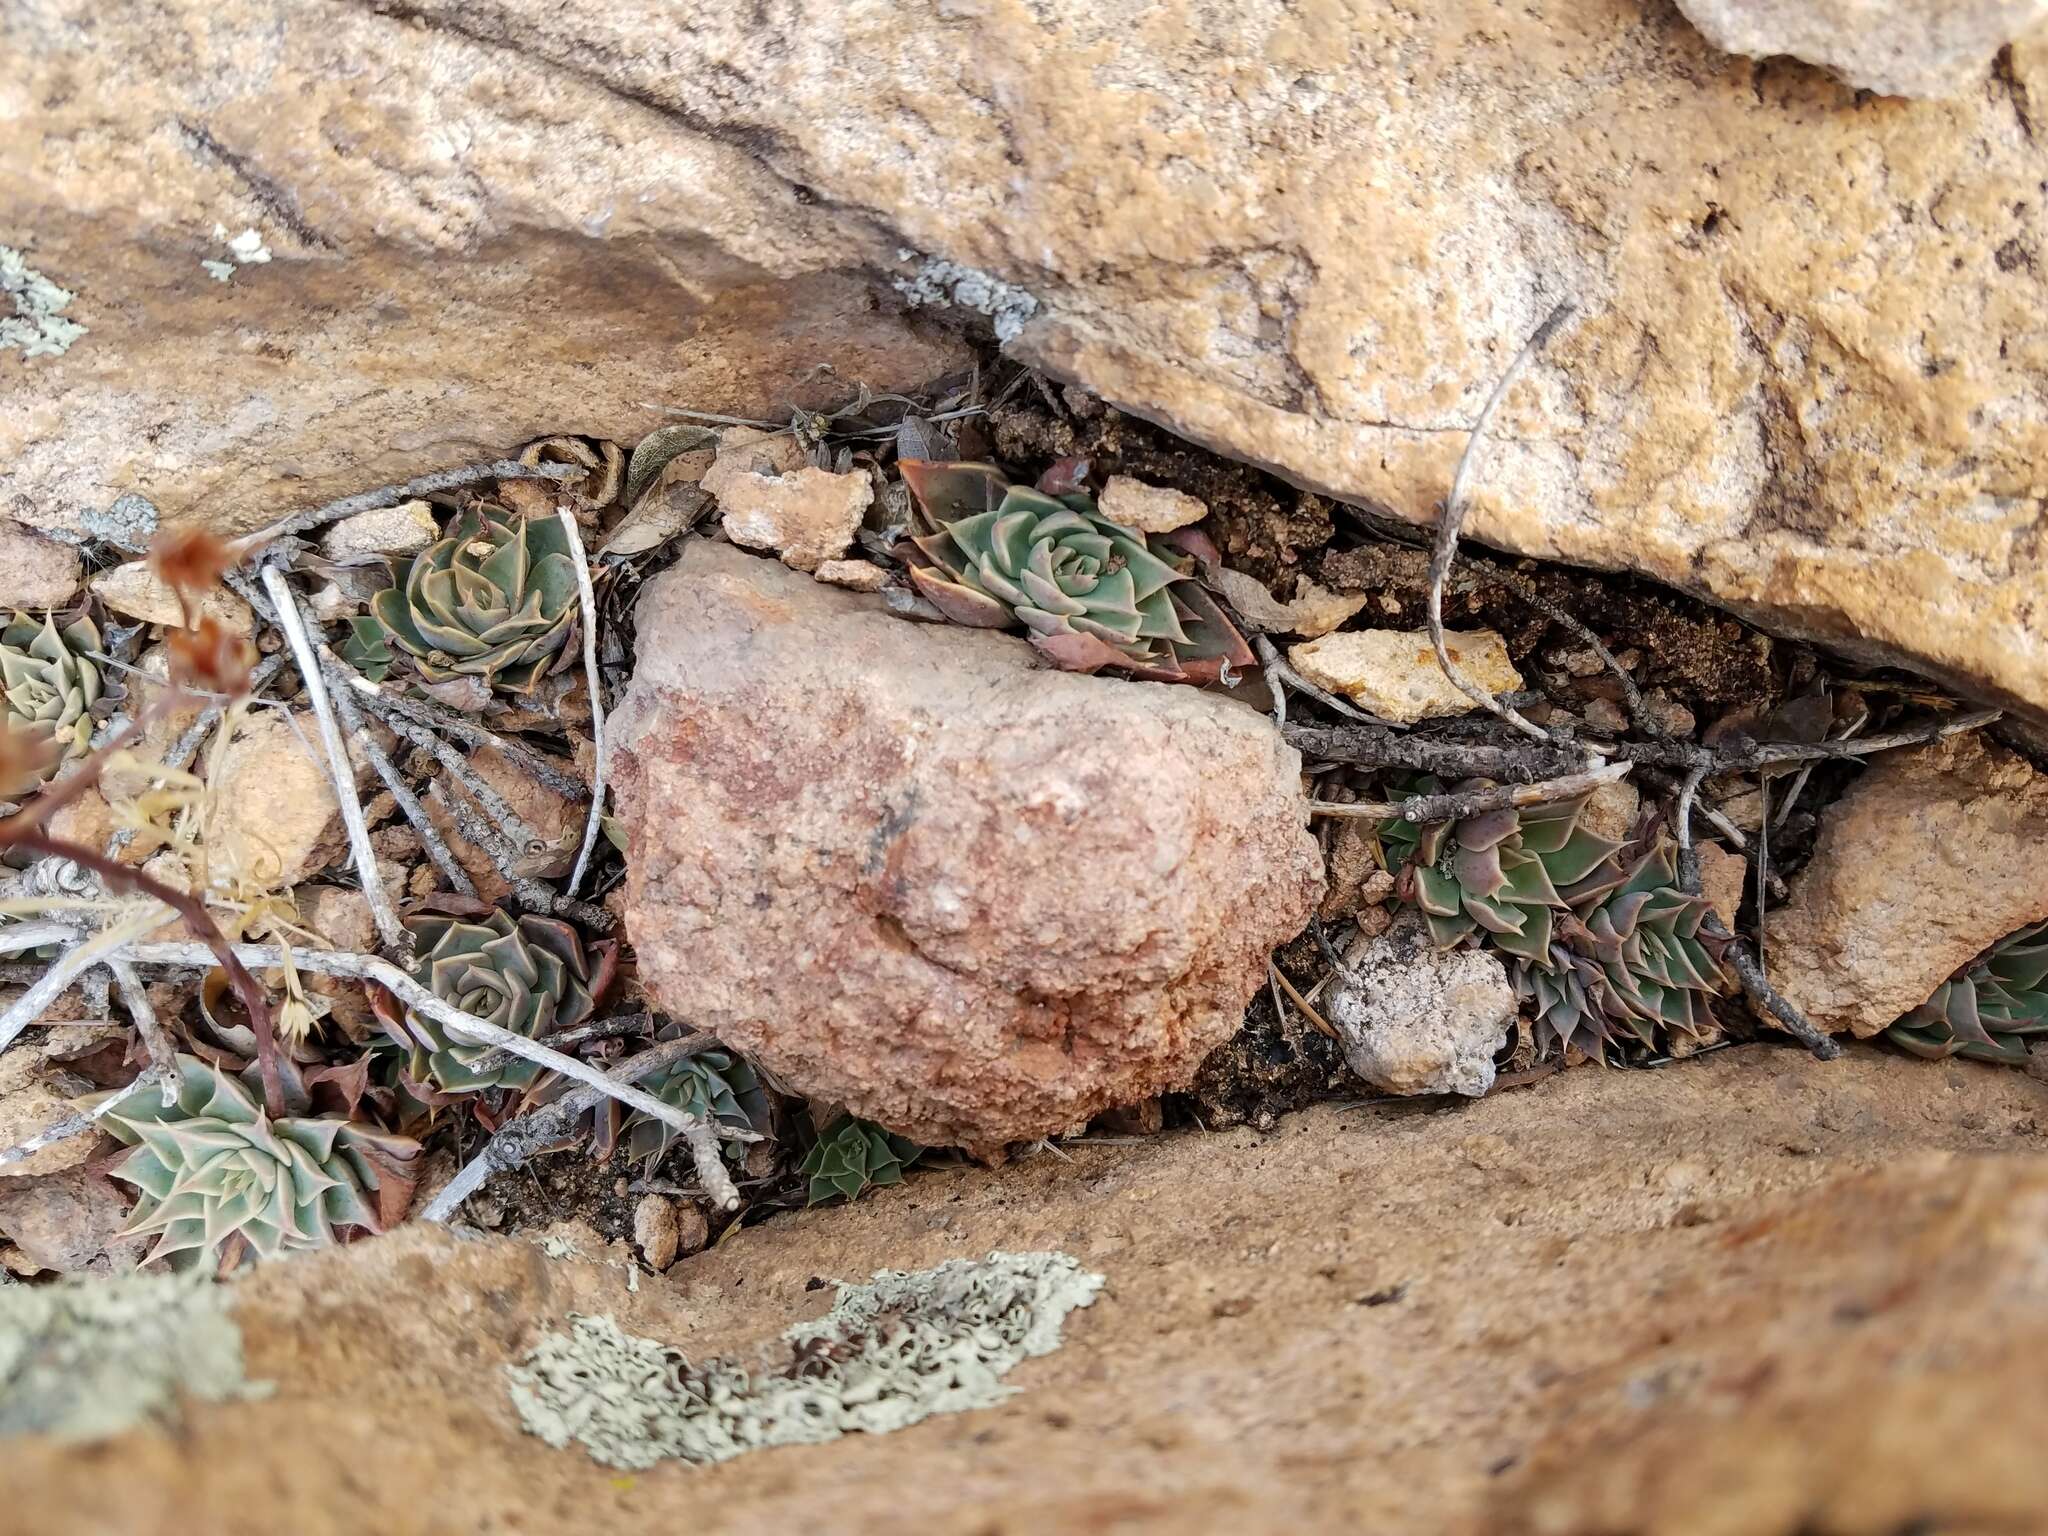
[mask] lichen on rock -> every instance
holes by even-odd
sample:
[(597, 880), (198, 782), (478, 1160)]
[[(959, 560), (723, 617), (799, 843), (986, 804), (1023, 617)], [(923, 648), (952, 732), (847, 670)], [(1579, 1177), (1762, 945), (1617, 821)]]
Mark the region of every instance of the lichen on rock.
[(173, 1409), (180, 1396), (209, 1403), (263, 1395), (268, 1387), (245, 1380), (240, 1330), (228, 1314), (228, 1289), (196, 1276), (135, 1275), (34, 1287), (0, 1286), (0, 1434), (39, 1433), (74, 1439), (102, 1438)]
[(558, 1448), (579, 1442), (597, 1461), (635, 1471), (669, 1459), (709, 1464), (769, 1446), (820, 1443), (851, 1432), (884, 1433), (941, 1414), (992, 1406), (1018, 1391), (1002, 1380), (1019, 1362), (1058, 1349), (1066, 1315), (1092, 1303), (1104, 1280), (1058, 1252), (992, 1253), (982, 1260), (955, 1259), (919, 1272), (879, 1270), (866, 1285), (840, 1285), (834, 1307), (822, 1319), (793, 1326), (779, 1337), (789, 1357), (748, 1365), (721, 1357), (694, 1368), (676, 1348), (624, 1332), (610, 1315), (573, 1315), (569, 1331), (546, 1334), (521, 1364), (506, 1367), (513, 1401), (526, 1430)]

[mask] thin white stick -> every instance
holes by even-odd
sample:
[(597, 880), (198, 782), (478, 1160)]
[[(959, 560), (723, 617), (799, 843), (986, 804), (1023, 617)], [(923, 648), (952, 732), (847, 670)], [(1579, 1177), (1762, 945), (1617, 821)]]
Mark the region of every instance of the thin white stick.
[[(54, 943), (68, 943), (79, 938), (78, 928), (56, 920), (40, 922), (17, 922), (0, 926), (0, 953), (10, 954)], [(79, 903), (80, 910), (89, 910), (98, 905), (94, 903)]]
[[(376, 956), (336, 951), (294, 952), (293, 961), (302, 971), (375, 980), (406, 1004), (436, 1021), (467, 1042), (497, 1046), (509, 1053), (552, 1069), (656, 1119), (680, 1132), (689, 1144), (703, 1187), (727, 1209), (736, 1209), (740, 1200), (726, 1173), (718, 1145), (721, 1140), (753, 1142), (763, 1139), (756, 1133), (707, 1120), (606, 1075), (596, 1067), (458, 1009), (413, 980), (405, 971)], [(123, 957), (139, 964), (211, 967), (219, 962), (205, 944), (173, 941), (129, 946)], [(279, 947), (238, 943), (230, 948), (251, 969), (281, 964)]]
[(408, 938), (383, 888), (364, 813), (354, 786), (354, 773), (322, 672), (295, 599), (280, 569), (269, 565), (262, 571), (262, 582), (269, 595), (319, 721), (329, 763), (329, 772), (349, 837), (354, 864), (380, 938), (388, 947), (404, 950)]
[(1537, 741), (1550, 742), (1550, 734), (1471, 679), (1452, 661), (1445, 638), (1443, 612), (1444, 589), (1455, 554), (1466, 507), (1465, 485), (1495, 413), (1525, 366), (1572, 314), (1574, 306), (1569, 300), (1558, 303), (1501, 375), (1476, 418), (1458, 462), (1439, 520), (1429, 571), (1428, 620), (1433, 646), (1442, 671), (1457, 688), (1483, 707)]
[(568, 538), (577, 573), (582, 614), (582, 645), (591, 713), (595, 756), (590, 804), (580, 850), (564, 893), (573, 897), (578, 890), (601, 829), (608, 762), (604, 712), (597, 651), (597, 608), (584, 548), (573, 514), (565, 507), (557, 513)]
[[(88, 1110), (69, 1114), (53, 1122), (27, 1140), (0, 1151), (0, 1166), (5, 1166), (32, 1156), (44, 1148), (90, 1129), (101, 1118), (142, 1089), (159, 1081), (162, 1074), (153, 1063), (126, 1086), (112, 1093)], [(175, 1080), (172, 1081), (170, 1102), (175, 1102)]]
[(158, 1017), (141, 980), (130, 961), (116, 956), (108, 961), (107, 968), (112, 975), (139, 1035), (143, 1041), (154, 1070), (162, 1076), (162, 1104), (167, 1108), (176, 1105), (181, 1076), (176, 1068), (176, 1047)]
[(116, 925), (62, 953), (0, 1018), (0, 1051), (5, 1051), (22, 1031), (36, 1020), (77, 977), (115, 952), (135, 936), (134, 924)]

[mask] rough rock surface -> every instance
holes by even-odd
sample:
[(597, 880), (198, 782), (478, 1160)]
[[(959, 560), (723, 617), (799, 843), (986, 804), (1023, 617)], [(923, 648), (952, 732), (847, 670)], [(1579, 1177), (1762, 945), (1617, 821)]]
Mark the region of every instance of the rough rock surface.
[[(1445, 1113), (1375, 1115), (1333, 1106), (1285, 1118), (1271, 1131), (1184, 1132), (985, 1169), (937, 1167), (854, 1205), (778, 1216), (631, 1288), (625, 1246), (556, 1261), (522, 1240), (460, 1241), (422, 1229), (253, 1272), (233, 1286), (250, 1379), (277, 1383), (266, 1401), (186, 1407), (175, 1433), (149, 1426), (89, 1447), (30, 1437), (0, 1442), (0, 1476), (20, 1530), (149, 1536), (559, 1530), (564, 1536), (700, 1528), (903, 1536), (966, 1532), (1157, 1536), (1196, 1531), (1471, 1536), (1483, 1531), (1811, 1533), (2032, 1530), (2048, 1497), (2048, 1461), (2039, 1452), (2048, 1328), (2037, 1254), (2048, 1230), (2048, 1088), (2012, 1071), (1858, 1050), (1830, 1065), (1756, 1046), (1645, 1074), (1576, 1070)], [(519, 1434), (500, 1368), (573, 1312), (600, 1313), (703, 1359), (825, 1312), (833, 1294), (816, 1277), (860, 1278), (1000, 1249), (1063, 1248), (1110, 1281), (1055, 1354), (1020, 1368), (1009, 1403), (901, 1432), (629, 1477)]]
[(263, 889), (293, 885), (322, 868), (346, 845), (339, 807), (328, 780), (317, 720), (309, 710), (288, 718), (274, 710), (247, 715), (219, 759), (210, 788), (210, 813), (201, 831), (209, 852), (209, 867), (218, 878), (243, 880)]
[[(876, 274), (998, 310), (1019, 354), (1207, 443), (1417, 523), (1432, 520), (1473, 417), (1511, 355), (1562, 295), (1582, 312), (1512, 392), (1474, 484), (1470, 535), (1513, 551), (1649, 572), (1776, 625), (1919, 665), (2048, 718), (2048, 547), (2040, 539), (2048, 357), (2039, 320), (2048, 204), (2037, 192), (2048, 45), (2037, 32), (1955, 102), (1870, 101), (1814, 69), (1720, 53), (1672, 7), (1643, 0), (1195, 5), (816, 0), (706, 14), (592, 0), (436, 0), (334, 9), (306, 27), (286, 0), (176, 0), (132, 14), (80, 0), (43, 0), (0, 21), (11, 70), (0, 92), (0, 217), (91, 328), (66, 354), (12, 365), (0, 394), (0, 504), (31, 523), (76, 526), (125, 491), (241, 528), (281, 510), (560, 430), (637, 437), (671, 404), (745, 413), (899, 386), (958, 364), (961, 353), (876, 299)], [(276, 258), (217, 284), (199, 270), (215, 225), (257, 228)]]
[[(1449, 678), (1438, 661), (1428, 632), (1373, 629), (1339, 631), (1288, 649), (1288, 661), (1309, 681), (1348, 698), (1384, 721), (1405, 725), (1428, 719), (1470, 713), (1481, 707)], [(1446, 631), (1446, 651), (1468, 680), (1497, 694), (1521, 690), (1524, 681), (1510, 659), (1502, 637), (1490, 631)]]
[(1168, 533), (1198, 522), (1209, 512), (1206, 504), (1198, 498), (1170, 487), (1154, 486), (1129, 476), (1117, 475), (1109, 477), (1098, 499), (1098, 506), (1104, 516), (1127, 527), (1149, 533)]
[(1793, 881), (1789, 902), (1770, 916), (1768, 942), (1773, 979), (1819, 1028), (1869, 1036), (1926, 1000), (1947, 975), (2006, 934), (2048, 917), (2048, 878), (2043, 875), (2042, 849), (2048, 846), (2048, 779), (2017, 755), (1971, 734), (1928, 746), (1880, 755), (1826, 815), (1812, 861)]
[(2048, 0), (1678, 0), (1679, 8), (1717, 48), (1761, 59), (1785, 55), (1822, 67), (1852, 85), (1889, 95), (1919, 97), (1957, 96), (1982, 85), (2000, 48), (2048, 20)]
[(428, 503), (415, 499), (392, 507), (363, 512), (334, 523), (322, 537), (323, 552), (331, 559), (380, 554), (398, 556), (418, 553), (439, 537), (439, 526)]
[(838, 562), (848, 549), (874, 494), (872, 483), (866, 471), (839, 473), (809, 466), (779, 476), (748, 473), (733, 475), (716, 489), (726, 536), (745, 548), (774, 551), (792, 568), (811, 573), (827, 562)]
[(80, 585), (82, 566), (77, 550), (42, 536), (5, 517), (0, 517), (0, 611), (59, 608), (69, 603)]
[(1347, 1065), (1363, 1079), (1386, 1092), (1403, 1095), (1452, 1093), (1474, 1098), (1484, 1095), (1495, 1083), (1495, 1059), (1516, 1012), (1516, 997), (1500, 958), (1489, 952), (1468, 947), (1439, 952), (1419, 921), (1403, 918), (1372, 942), (1353, 967), (1356, 974), (1341, 981), (1329, 994), (1329, 1016), (1342, 1038)]
[[(122, 563), (91, 579), (90, 590), (109, 609), (128, 618), (167, 627), (183, 627), (184, 613), (177, 594), (141, 560)], [(213, 587), (198, 602), (199, 613), (212, 615), (234, 631), (246, 635), (253, 632), (253, 614), (245, 601), (223, 587)]]
[(1206, 1053), (1236, 1030), (1273, 946), (1301, 929), (1322, 886), (1316, 844), (1306, 829), (1297, 758), (1258, 712), (1199, 690), (1047, 672), (1017, 637), (894, 619), (873, 596), (838, 591), (726, 546), (693, 541), (677, 567), (648, 583), (638, 611), (638, 671), (615, 716), (618, 807), (629, 837), (626, 919), (645, 985), (663, 1006), (748, 1051), (802, 1094), (838, 1103), (921, 1141), (984, 1149), (1070, 1127), (1100, 1110), (1185, 1085)]

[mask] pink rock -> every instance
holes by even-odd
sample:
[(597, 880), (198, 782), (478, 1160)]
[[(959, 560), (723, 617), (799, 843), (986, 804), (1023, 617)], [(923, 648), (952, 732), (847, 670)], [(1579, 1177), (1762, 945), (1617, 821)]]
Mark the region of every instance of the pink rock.
[(1237, 1030), (1273, 947), (1301, 929), (1321, 891), (1320, 859), (1306, 823), (1297, 759), (1263, 715), (1219, 694), (1042, 670), (1026, 642), (1004, 634), (904, 622), (871, 596), (836, 590), (730, 548), (698, 540), (639, 600), (637, 673), (615, 717), (620, 811), (630, 839), (626, 916), (645, 986), (661, 1005), (753, 1056), (796, 1092), (835, 1102), (928, 1144), (959, 1144), (985, 1155), (1187, 1083), (1205, 1055)]

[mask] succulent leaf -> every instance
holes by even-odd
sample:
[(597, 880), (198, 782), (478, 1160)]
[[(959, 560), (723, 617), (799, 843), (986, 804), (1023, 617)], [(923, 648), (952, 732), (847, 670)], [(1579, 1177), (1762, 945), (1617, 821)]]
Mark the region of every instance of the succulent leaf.
[(244, 1249), (258, 1261), (333, 1243), (342, 1227), (378, 1232), (401, 1214), (412, 1187), (411, 1165), (421, 1150), (412, 1139), (335, 1117), (269, 1118), (236, 1078), (194, 1056), (180, 1055), (177, 1100), (167, 1108), (155, 1091), (133, 1094), (100, 1120), (110, 1134), (133, 1149), (110, 1172), (140, 1192), (125, 1232), (157, 1237), (144, 1263), (166, 1261), (177, 1269), (230, 1265)]
[(922, 1148), (907, 1139), (893, 1135), (873, 1123), (844, 1114), (822, 1134), (803, 1159), (801, 1171), (807, 1182), (807, 1205), (816, 1205), (836, 1198), (855, 1199), (869, 1187), (900, 1184), (904, 1171), (922, 1155)]
[(88, 750), (92, 728), (91, 709), (103, 692), (100, 670), (87, 654), (101, 650), (101, 637), (90, 619), (82, 614), (59, 625), (57, 614), (47, 614), (39, 619), (16, 611), (0, 633), (0, 708), (12, 728), (49, 734), (56, 742), (62, 756), (48, 777)]
[[(418, 955), (412, 977), (444, 1001), (512, 1032), (537, 1040), (586, 1020), (609, 977), (611, 950), (606, 946), (585, 946), (573, 926), (530, 913), (514, 918), (500, 909), (477, 921), (429, 915), (406, 920)], [(539, 1065), (516, 1057), (497, 1067), (479, 1066), (494, 1048), (457, 1042), (439, 1022), (380, 993), (373, 995), (387, 1036), (409, 1052), (408, 1077), (446, 1094), (470, 1094), (501, 1087), (526, 1088), (540, 1073)]]
[(1239, 632), (1194, 577), (1194, 557), (1105, 518), (1079, 487), (1058, 497), (1010, 482), (992, 465), (904, 460), (900, 466), (918, 512), (909, 544), (917, 553), (909, 574), (916, 590), (952, 622), (979, 627), (1023, 626), (1039, 651), (1064, 669), (1085, 672), (1113, 669), (1163, 681), (1215, 682), (1228, 667), (1251, 667), (1256, 661)]
[[(638, 1082), (638, 1086), (665, 1102), (688, 1112), (738, 1128), (767, 1134), (773, 1123), (768, 1094), (750, 1063), (726, 1050), (707, 1050), (680, 1060)], [(638, 1111), (627, 1112), (614, 1100), (607, 1100), (596, 1108), (591, 1153), (594, 1160), (607, 1161), (622, 1141), (630, 1158), (641, 1164), (644, 1175), (650, 1175), (680, 1138), (672, 1126)], [(737, 1162), (744, 1157), (748, 1143), (726, 1141), (722, 1146), (728, 1159)]]
[[(446, 536), (415, 557), (394, 566), (394, 585), (372, 596), (369, 612), (390, 643), (411, 656), (421, 676), (434, 684), (469, 675), (506, 692), (527, 692), (562, 656), (579, 614), (577, 572), (565, 531), (553, 518), (522, 518), (493, 505), (464, 510)], [(360, 635), (347, 642), (362, 648)]]
[[(1488, 811), (1450, 823), (1415, 824), (1401, 819), (1380, 823), (1379, 834), (1388, 869), (1397, 875), (1403, 900), (1423, 911), (1435, 943), (1446, 948), (1482, 932), (1505, 952), (1538, 961), (1550, 949), (1555, 915), (1619, 882), (1618, 845), (1577, 825), (1584, 798), (1520, 810)], [(1395, 796), (1443, 793), (1444, 786), (1434, 777), (1422, 774), (1394, 785)], [(1473, 780), (1456, 786), (1461, 790), (1487, 787), (1489, 781)]]
[(2048, 1034), (2048, 921), (2009, 934), (1937, 988), (1930, 999), (1887, 1030), (1887, 1037), (1904, 1049), (1932, 1060), (1956, 1055), (1998, 1063), (2025, 1063), (2031, 1038)]

